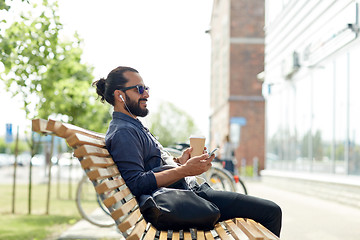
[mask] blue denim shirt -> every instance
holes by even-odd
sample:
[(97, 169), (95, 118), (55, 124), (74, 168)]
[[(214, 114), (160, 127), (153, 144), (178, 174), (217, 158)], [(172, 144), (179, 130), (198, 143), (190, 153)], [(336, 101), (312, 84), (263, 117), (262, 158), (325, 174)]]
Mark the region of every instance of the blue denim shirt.
[(105, 138), (106, 146), (131, 192), (137, 197), (144, 194), (150, 194), (157, 189), (157, 184), (154, 173), (152, 169), (162, 166), (164, 163), (161, 156), (160, 148), (162, 147), (146, 128), (142, 124), (140, 121), (120, 112), (113, 112), (113, 118), (110, 124)]

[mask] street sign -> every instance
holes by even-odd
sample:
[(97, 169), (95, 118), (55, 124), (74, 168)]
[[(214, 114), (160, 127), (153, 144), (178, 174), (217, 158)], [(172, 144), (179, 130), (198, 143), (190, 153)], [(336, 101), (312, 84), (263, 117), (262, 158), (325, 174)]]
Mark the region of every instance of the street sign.
[(12, 124), (10, 123), (6, 123), (6, 135), (5, 140), (6, 138), (6, 143), (11, 143), (13, 141), (12, 128)]
[(241, 126), (242, 126), (246, 125), (247, 121), (245, 117), (231, 117), (230, 122), (232, 124), (237, 124)]

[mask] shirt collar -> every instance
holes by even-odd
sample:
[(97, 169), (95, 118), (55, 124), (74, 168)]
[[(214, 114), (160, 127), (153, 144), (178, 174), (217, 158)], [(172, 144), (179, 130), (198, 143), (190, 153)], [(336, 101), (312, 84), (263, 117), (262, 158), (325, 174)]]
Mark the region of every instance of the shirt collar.
[(121, 112), (118, 112), (114, 111), (113, 114), (113, 119), (119, 119), (129, 122), (133, 124), (141, 129), (144, 129), (145, 128), (141, 122), (141, 121), (136, 118), (136, 119), (133, 118)]

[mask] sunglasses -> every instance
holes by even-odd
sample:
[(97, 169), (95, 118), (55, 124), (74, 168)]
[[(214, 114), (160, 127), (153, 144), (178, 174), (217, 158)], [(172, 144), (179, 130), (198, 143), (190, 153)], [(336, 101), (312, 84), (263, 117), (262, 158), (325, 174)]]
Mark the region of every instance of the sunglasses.
[(137, 88), (139, 94), (143, 94), (145, 90), (146, 91), (149, 93), (149, 87), (140, 85), (134, 85), (136, 86), (125, 87), (127, 88), (118, 89), (124, 92), (130, 89)]

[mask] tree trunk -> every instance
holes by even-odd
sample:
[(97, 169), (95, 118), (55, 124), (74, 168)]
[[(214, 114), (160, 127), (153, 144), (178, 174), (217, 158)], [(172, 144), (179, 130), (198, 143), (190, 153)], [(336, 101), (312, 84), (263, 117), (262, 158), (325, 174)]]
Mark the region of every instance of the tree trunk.
[(46, 215), (50, 214), (49, 213), (50, 202), (51, 184), (52, 176), (51, 172), (52, 168), (52, 163), (51, 159), (53, 154), (54, 141), (54, 137), (52, 134), (51, 138), (51, 142), (50, 149), (48, 156), (48, 161), (47, 161), (49, 165), (48, 172), (48, 181), (47, 196), (46, 211)]
[(19, 132), (19, 126), (17, 126), (17, 133), (15, 143), (15, 154), (14, 167), (13, 180), (12, 197), (12, 214), (16, 213), (15, 212), (15, 208), (16, 190), (16, 178), (17, 164), (18, 150)]

